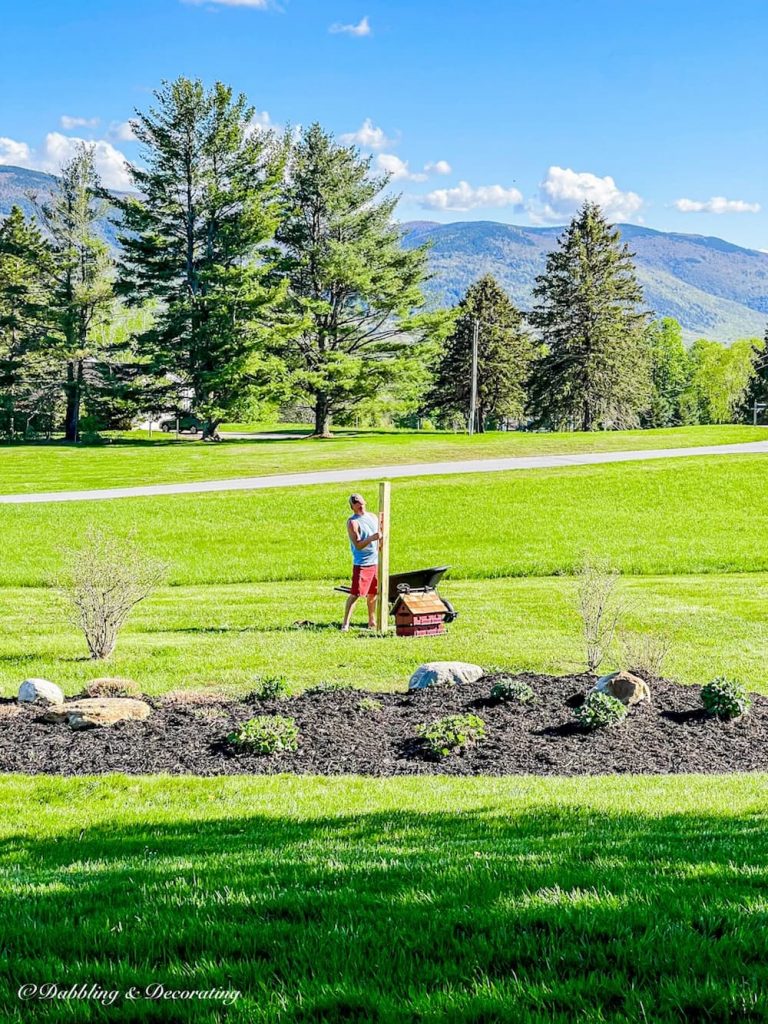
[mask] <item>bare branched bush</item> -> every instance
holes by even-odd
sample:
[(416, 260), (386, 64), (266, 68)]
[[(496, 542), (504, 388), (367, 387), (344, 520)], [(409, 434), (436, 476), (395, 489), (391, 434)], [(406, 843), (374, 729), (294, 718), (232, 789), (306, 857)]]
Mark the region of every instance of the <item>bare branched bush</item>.
[(167, 566), (163, 563), (147, 557), (135, 541), (118, 538), (92, 526), (85, 533), (82, 545), (70, 550), (65, 558), (63, 571), (55, 582), (70, 606), (73, 621), (83, 632), (92, 659), (104, 659), (109, 657), (115, 649), (119, 632), (134, 607), (148, 596), (166, 578)]
[(631, 671), (647, 675), (655, 679), (662, 678), (664, 666), (673, 648), (673, 640), (667, 633), (628, 634), (624, 633), (621, 638), (621, 643), (626, 667)]
[(607, 654), (613, 642), (618, 624), (624, 611), (624, 604), (618, 592), (619, 573), (603, 561), (586, 556), (578, 573), (578, 608), (582, 621), (588, 672), (595, 673)]

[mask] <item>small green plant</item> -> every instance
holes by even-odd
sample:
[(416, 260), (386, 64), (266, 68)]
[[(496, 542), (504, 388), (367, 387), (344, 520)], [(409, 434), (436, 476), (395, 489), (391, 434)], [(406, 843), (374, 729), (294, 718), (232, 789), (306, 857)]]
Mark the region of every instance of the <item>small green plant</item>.
[(329, 680), (327, 681), (321, 681), (308, 688), (306, 692), (311, 693), (334, 692), (348, 688), (348, 684), (337, 680)]
[(422, 738), (432, 754), (438, 757), (445, 757), (452, 753), (461, 753), (485, 737), (485, 722), (478, 716), (471, 714), (458, 714), (447, 716), (427, 724), (417, 726), (417, 734)]
[(535, 693), (531, 686), (521, 680), (508, 677), (502, 677), (491, 687), (490, 698), (495, 701), (509, 703), (515, 702), (526, 705), (532, 703), (535, 698)]
[(728, 679), (724, 677), (719, 677), (702, 687), (701, 695), (702, 701), (706, 710), (724, 721), (736, 718), (748, 712), (751, 706), (752, 702), (744, 686), (737, 681)]
[(256, 716), (243, 723), (227, 737), (230, 744), (241, 750), (264, 755), (297, 751), (299, 731), (295, 719), (277, 715), (272, 716)]
[(582, 704), (574, 709), (574, 715), (582, 726), (591, 730), (613, 726), (622, 722), (628, 713), (628, 708), (620, 700), (607, 694), (593, 691), (589, 693)]
[(357, 706), (358, 710), (366, 712), (379, 712), (382, 710), (383, 706), (382, 702), (374, 698), (367, 697), (358, 701)]
[(248, 697), (259, 700), (267, 700), (282, 699), (288, 696), (290, 692), (290, 688), (286, 677), (282, 676), (266, 676), (262, 677), (257, 677), (253, 688)]

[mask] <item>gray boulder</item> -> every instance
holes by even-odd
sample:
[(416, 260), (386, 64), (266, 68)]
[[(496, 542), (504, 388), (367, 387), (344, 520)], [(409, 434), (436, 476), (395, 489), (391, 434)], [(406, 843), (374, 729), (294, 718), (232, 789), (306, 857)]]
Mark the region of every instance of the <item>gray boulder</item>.
[(53, 704), (61, 704), (64, 700), (64, 694), (59, 686), (45, 679), (32, 678), (24, 681), (18, 690), (18, 702), (31, 702), (42, 701)]
[(437, 685), (454, 685), (476, 681), (484, 675), (484, 670), (479, 666), (470, 663), (456, 662), (434, 662), (422, 664), (413, 674), (410, 679), (408, 689), (413, 690), (425, 688)]

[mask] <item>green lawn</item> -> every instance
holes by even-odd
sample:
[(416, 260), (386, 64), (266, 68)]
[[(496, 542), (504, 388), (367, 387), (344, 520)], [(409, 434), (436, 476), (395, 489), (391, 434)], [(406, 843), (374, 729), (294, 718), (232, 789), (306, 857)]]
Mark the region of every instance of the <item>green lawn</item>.
[[(604, 555), (625, 573), (649, 575), (768, 571), (768, 455), (742, 455), (491, 474), (397, 480), (393, 485), (392, 571), (451, 563), (455, 579), (535, 575), (548, 576), (570, 571), (581, 562), (585, 551)], [(78, 540), (87, 524), (99, 524), (121, 535), (133, 531), (144, 547), (171, 562), (171, 582), (183, 584), (342, 578), (349, 572), (349, 552), (345, 534), (346, 498), (354, 484), (246, 492), (233, 492), (62, 504), (2, 506), (3, 557), (0, 561), (0, 586), (41, 585), (58, 566), (62, 550)], [(375, 484), (357, 486), (376, 500)]]
[[(57, 779), (9, 777), (0, 782), (0, 943), (6, 952), (0, 968), (0, 1001), (3, 1022), (159, 1021), (239, 1024), (353, 1021), (360, 1024), (618, 1022), (764, 1021), (768, 984), (764, 947), (768, 866), (768, 776), (568, 779), (222, 779)], [(236, 1003), (117, 1001), (107, 1010), (82, 1001), (19, 1000), (20, 986), (48, 982), (142, 993), (152, 984), (171, 990), (239, 989)]]
[[(48, 589), (0, 589), (0, 695), (13, 696), (24, 677), (51, 678), (73, 694), (95, 676), (108, 674), (132, 677), (145, 692), (157, 694), (174, 689), (211, 687), (241, 693), (249, 691), (257, 674), (285, 674), (296, 691), (316, 682), (333, 680), (372, 689), (403, 689), (418, 662), (430, 660), (467, 660), (490, 666), (559, 674), (583, 670), (583, 655), (573, 580), (561, 577), (447, 582), (442, 589), (461, 613), (444, 637), (412, 639), (372, 635), (362, 628), (343, 636), (337, 629), (344, 597), (333, 593), (331, 581), (319, 582), (171, 588), (141, 605), (122, 634), (116, 654), (106, 662), (90, 662), (82, 639)], [(737, 675), (753, 689), (768, 693), (768, 574), (629, 578), (622, 582), (629, 606), (624, 629), (630, 634), (666, 632), (675, 638), (667, 672), (683, 682), (702, 683), (720, 674)], [(617, 644), (605, 668), (615, 667), (622, 654)], [(317, 629), (295, 628), (297, 619), (317, 623)]]
[(342, 431), (330, 440), (258, 441), (226, 441), (216, 446), (195, 441), (160, 438), (129, 441), (98, 447), (51, 445), (0, 446), (0, 494), (195, 481), (292, 472), (448, 460), (596, 451), (683, 447), (768, 440), (768, 427), (711, 426), (660, 430), (562, 434), (500, 433), (473, 436), (432, 432), (365, 432)]

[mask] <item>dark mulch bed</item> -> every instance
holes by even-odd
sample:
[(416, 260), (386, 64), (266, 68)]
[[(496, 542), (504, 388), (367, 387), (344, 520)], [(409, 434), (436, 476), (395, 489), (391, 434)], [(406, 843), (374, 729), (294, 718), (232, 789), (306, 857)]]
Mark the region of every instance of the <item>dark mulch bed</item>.
[[(253, 773), (356, 774), (383, 776), (414, 774), (491, 775), (523, 774), (560, 775), (623, 773), (705, 773), (764, 770), (768, 765), (768, 698), (756, 695), (750, 715), (728, 724), (706, 716), (700, 705), (700, 687), (652, 682), (652, 701), (633, 707), (624, 722), (614, 728), (588, 733), (576, 726), (570, 705), (592, 684), (587, 677), (522, 676), (539, 695), (534, 707), (492, 703), (487, 698), (494, 677), (459, 687), (390, 694), (367, 694), (358, 690), (312, 691), (285, 701), (223, 701), (200, 705), (177, 700), (147, 698), (155, 710), (146, 722), (124, 722), (112, 727), (72, 733), (68, 726), (41, 722), (41, 708), (0, 701), (0, 771), (75, 775), (114, 772), (212, 775)], [(268, 756), (236, 753), (225, 739), (235, 725), (259, 713), (294, 716), (301, 733), (297, 753)], [(459, 711), (480, 714), (487, 726), (486, 741), (463, 754), (432, 761), (416, 736), (416, 725)], [(358, 704), (366, 696), (381, 702), (381, 710), (362, 710)]]

